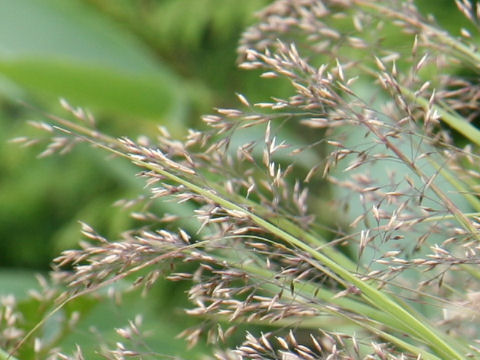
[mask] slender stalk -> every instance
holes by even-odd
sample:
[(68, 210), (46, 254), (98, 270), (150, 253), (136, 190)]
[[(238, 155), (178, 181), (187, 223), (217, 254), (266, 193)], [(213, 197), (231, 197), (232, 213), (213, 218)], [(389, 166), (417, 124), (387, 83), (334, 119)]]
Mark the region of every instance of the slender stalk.
[(462, 117), (456, 113), (452, 109), (448, 109), (434, 104), (430, 104), (429, 100), (417, 95), (412, 91), (405, 87), (402, 87), (401, 90), (407, 99), (420, 105), (427, 111), (430, 108), (438, 113), (442, 121), (461, 134), (467, 139), (473, 142), (475, 145), (480, 146), (480, 130), (467, 121)]

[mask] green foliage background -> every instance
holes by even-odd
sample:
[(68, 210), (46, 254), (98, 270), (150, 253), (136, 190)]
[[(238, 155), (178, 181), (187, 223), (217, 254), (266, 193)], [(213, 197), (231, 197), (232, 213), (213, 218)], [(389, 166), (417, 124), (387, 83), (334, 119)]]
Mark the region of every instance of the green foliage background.
[[(32, 272), (47, 272), (51, 259), (64, 249), (74, 247), (79, 239), (79, 220), (89, 223), (104, 235), (112, 237), (135, 224), (126, 211), (111, 206), (116, 199), (133, 197), (144, 185), (132, 177), (136, 169), (121, 161), (105, 161), (104, 154), (83, 146), (66, 156), (37, 159), (40, 148), (19, 149), (7, 140), (32, 132), (25, 120), (42, 120), (44, 112), (63, 115), (58, 103), (58, 97), (65, 97), (72, 105), (85, 107), (94, 113), (101, 128), (115, 135), (155, 134), (157, 125), (164, 125), (176, 136), (183, 135), (188, 127), (201, 127), (199, 117), (215, 106), (224, 107), (235, 106), (235, 92), (245, 93), (254, 101), (267, 99), (276, 89), (266, 81), (259, 81), (254, 73), (237, 70), (235, 62), (237, 41), (242, 30), (254, 20), (253, 13), (271, 1), (265, 0), (17, 0), (0, 1), (0, 295), (12, 292), (25, 297), (25, 290), (34, 284)], [(183, 343), (170, 341), (185, 324), (175, 324), (180, 318), (171, 308), (178, 308), (182, 290), (164, 283), (154, 290), (154, 296), (139, 300), (138, 295), (126, 300), (123, 308), (84, 300), (91, 316), (76, 333), (61, 339), (61, 343), (68, 347), (88, 336), (86, 330), (92, 321), (111, 331), (107, 337), (116, 338), (112, 329), (141, 308), (149, 315), (149, 325), (155, 328), (157, 342), (153, 345), (156, 350), (168, 353), (182, 353)], [(462, 16), (454, 10), (454, 0), (435, 1), (423, 0), (418, 5), (427, 13), (433, 12), (441, 24), (451, 31), (458, 31)], [(35, 308), (35, 303), (31, 301), (24, 306)]]

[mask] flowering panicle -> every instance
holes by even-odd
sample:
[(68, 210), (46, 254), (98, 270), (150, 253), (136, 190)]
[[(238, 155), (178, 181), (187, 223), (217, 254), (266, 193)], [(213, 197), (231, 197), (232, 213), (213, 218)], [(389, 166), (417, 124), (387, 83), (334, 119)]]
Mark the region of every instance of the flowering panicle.
[[(77, 142), (89, 142), (137, 165), (148, 190), (137, 199), (118, 201), (119, 206), (139, 208), (131, 214), (141, 225), (112, 241), (103, 237), (82, 223), (83, 240), (78, 250), (66, 250), (54, 261), (57, 280), (68, 286), (61, 299), (79, 296), (121, 279), (132, 279), (132, 286), (148, 289), (159, 277), (191, 283), (188, 295), (193, 307), (185, 312), (204, 321), (180, 334), (192, 345), (204, 338), (215, 346), (216, 359), (461, 359), (478, 356), (478, 319), (463, 316), (478, 309), (480, 203), (477, 197), (479, 133), (472, 124), (478, 113), (478, 85), (451, 73), (461, 64), (478, 72), (478, 53), (465, 29), (461, 40), (438, 28), (433, 19), (423, 17), (411, 1), (329, 0), (277, 0), (258, 15), (260, 20), (243, 34), (238, 51), (241, 69), (260, 71), (263, 80), (287, 83), (291, 93), (277, 95), (256, 104), (238, 93), (239, 109), (216, 109), (216, 113), (202, 117), (209, 131), (189, 130), (184, 142), (176, 140), (162, 127), (155, 139), (112, 138), (95, 129), (93, 116), (62, 101), (74, 120), (50, 117), (53, 124), (35, 124), (53, 139), (41, 156), (69, 150)], [(186, 204), (185, 213), (166, 214), (153, 207), (159, 200)], [(465, 0), (456, 4), (471, 22), (478, 24), (478, 9)], [(241, 344), (229, 343), (231, 335), (244, 324), (252, 327)], [(140, 354), (120, 344), (108, 353), (115, 359)], [(394, 31), (412, 44), (402, 49), (387, 40)], [(118, 332), (124, 339), (141, 334), (134, 323)], [(452, 128), (463, 137), (460, 141), (452, 137)], [(184, 271), (181, 264), (191, 264), (191, 271)]]

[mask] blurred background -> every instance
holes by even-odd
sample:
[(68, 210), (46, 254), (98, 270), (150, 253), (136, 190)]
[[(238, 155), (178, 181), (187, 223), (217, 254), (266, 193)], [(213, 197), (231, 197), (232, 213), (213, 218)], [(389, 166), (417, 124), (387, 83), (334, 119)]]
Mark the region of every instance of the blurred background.
[[(201, 128), (200, 115), (211, 112), (213, 107), (233, 107), (239, 105), (234, 92), (245, 94), (254, 102), (268, 99), (273, 90), (267, 81), (260, 81), (257, 73), (238, 70), (236, 66), (236, 48), (240, 34), (254, 19), (253, 14), (272, 1), (266, 0), (17, 0), (0, 2), (0, 294), (13, 293), (21, 298), (26, 296), (26, 289), (37, 284), (33, 274), (47, 272), (52, 259), (65, 249), (75, 247), (80, 238), (78, 221), (85, 221), (104, 235), (111, 238), (134, 225), (128, 212), (111, 205), (118, 199), (135, 197), (144, 185), (134, 177), (135, 169), (123, 161), (106, 161), (106, 154), (82, 145), (67, 155), (36, 159), (41, 147), (22, 148), (7, 141), (12, 138), (34, 133), (27, 124), (28, 120), (44, 120), (43, 112), (66, 115), (57, 102), (60, 97), (67, 99), (72, 105), (85, 107), (95, 115), (100, 128), (113, 135), (135, 137), (141, 134), (155, 134), (158, 125), (164, 125), (175, 136), (183, 136), (188, 128)], [(92, 317), (84, 322), (89, 325), (93, 319), (107, 330), (131, 316), (136, 308), (148, 308), (150, 324), (159, 335), (155, 343), (156, 350), (171, 354), (183, 352), (184, 342), (171, 340), (186, 324), (178, 324), (181, 305), (177, 298), (184, 298), (181, 288), (163, 284), (156, 289), (158, 295), (147, 300), (132, 296), (129, 311), (114, 309), (104, 304), (90, 304)], [(433, 13), (440, 24), (448, 30), (458, 29), (463, 19), (457, 11), (453, 0), (432, 1), (424, 0), (416, 2), (425, 13)], [(65, 346), (81, 341), (81, 335), (63, 341)]]

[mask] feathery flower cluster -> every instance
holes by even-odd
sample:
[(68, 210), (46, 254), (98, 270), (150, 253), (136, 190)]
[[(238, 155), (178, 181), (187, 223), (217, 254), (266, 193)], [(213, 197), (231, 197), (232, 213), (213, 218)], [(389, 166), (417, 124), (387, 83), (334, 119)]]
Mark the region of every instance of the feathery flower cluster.
[[(160, 277), (192, 283), (188, 295), (193, 307), (186, 314), (203, 320), (201, 324), (180, 334), (193, 346), (204, 338), (215, 346), (215, 359), (463, 359), (480, 356), (477, 318), (479, 279), (480, 202), (477, 195), (479, 131), (470, 123), (478, 116), (478, 85), (454, 74), (460, 65), (478, 73), (480, 55), (467, 30), (461, 30), (462, 38), (453, 37), (418, 12), (412, 1), (334, 0), (277, 0), (259, 14), (259, 21), (245, 32), (239, 46), (240, 68), (260, 72), (263, 79), (289, 85), (290, 95), (252, 104), (246, 96), (238, 94), (240, 109), (217, 109), (215, 114), (203, 116), (209, 131), (190, 130), (184, 142), (176, 140), (162, 127), (155, 139), (112, 138), (96, 130), (93, 116), (62, 102), (74, 120), (49, 116), (53, 124), (35, 124), (50, 134), (52, 140), (41, 156), (66, 151), (79, 142), (87, 142), (136, 163), (149, 189), (149, 195), (117, 203), (128, 208), (141, 201), (144, 211), (131, 214), (145, 225), (125, 233), (115, 242), (104, 238), (84, 223), (81, 249), (66, 251), (55, 260), (55, 279), (68, 287), (59, 300), (67, 301), (122, 279), (132, 279), (132, 286), (149, 288)], [(192, 204), (194, 221), (181, 223), (189, 214), (161, 214), (150, 206), (158, 200)], [(460, 11), (478, 28), (480, 10), (467, 1), (456, 1)], [(119, 343), (108, 358), (120, 359), (141, 354)], [(242, 344), (229, 344), (229, 338), (244, 325), (251, 326)], [(387, 40), (393, 32), (412, 45), (402, 49)], [(125, 339), (140, 333), (134, 324), (118, 331)], [(176, 271), (177, 264), (195, 264), (191, 272)], [(461, 135), (462, 141), (452, 139), (452, 128)]]

